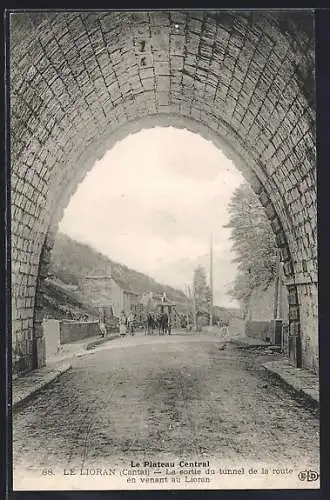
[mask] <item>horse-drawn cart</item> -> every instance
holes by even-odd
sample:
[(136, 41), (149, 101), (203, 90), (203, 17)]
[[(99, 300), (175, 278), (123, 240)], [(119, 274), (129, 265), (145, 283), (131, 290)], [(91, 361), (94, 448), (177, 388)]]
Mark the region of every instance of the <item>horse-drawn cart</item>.
[(159, 333), (164, 335), (165, 334), (171, 334), (172, 321), (173, 317), (173, 312), (174, 314), (176, 304), (167, 300), (165, 292), (161, 300), (161, 301), (156, 304), (156, 312), (158, 320), (159, 329)]

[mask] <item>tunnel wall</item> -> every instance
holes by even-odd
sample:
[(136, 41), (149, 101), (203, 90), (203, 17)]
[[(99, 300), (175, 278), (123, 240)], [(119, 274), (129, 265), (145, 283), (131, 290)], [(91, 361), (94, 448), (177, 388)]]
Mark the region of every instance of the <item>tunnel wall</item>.
[[(163, 119), (171, 124), (191, 128), (214, 141), (217, 137), (239, 161), (235, 162), (255, 189), (270, 219), (285, 261), (285, 272), (295, 304), (291, 304), (291, 334), (301, 345), (301, 365), (315, 371), (317, 344), (316, 318), (317, 304), (316, 188), (313, 15), (307, 12), (181, 12), (177, 11), (127, 12), (100, 12), (16, 13), (10, 15), (11, 45), (10, 75), (11, 83), (11, 136), (12, 324), (14, 353), (29, 367), (43, 364), (43, 357), (32, 353), (42, 348), (41, 320), (38, 302), (38, 280), (43, 279), (40, 271), (41, 253), (54, 232), (68, 202), (86, 173), (117, 139), (151, 124), (148, 119), (154, 117), (154, 124), (161, 124)], [(310, 339), (308, 350), (300, 335)]]

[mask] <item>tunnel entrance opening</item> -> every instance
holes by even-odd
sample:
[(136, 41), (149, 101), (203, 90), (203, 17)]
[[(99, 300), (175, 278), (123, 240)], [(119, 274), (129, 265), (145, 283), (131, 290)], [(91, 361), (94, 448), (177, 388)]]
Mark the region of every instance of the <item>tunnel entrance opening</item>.
[[(12, 274), (12, 309), (13, 343), (25, 367), (40, 366), (43, 362), (39, 312), (38, 286), (57, 225), (76, 187), (97, 159), (120, 138), (145, 127), (164, 124), (185, 127), (211, 139), (230, 155), (238, 169), (242, 169), (261, 202), (271, 222), (282, 256), (289, 294), (290, 320), (290, 358), (295, 365), (318, 371), (316, 171), (315, 166), (315, 111), (313, 85), (314, 58), (313, 17), (309, 12), (157, 12), (18, 13), (11, 16), (11, 66)], [(37, 356), (31, 351), (37, 346)]]
[[(264, 209), (265, 214), (269, 217), (272, 229), (276, 238), (276, 243), (281, 250), (281, 261), (284, 265), (286, 279), (290, 277), (293, 266), (288, 246), (282, 225), (277, 216), (274, 206), (257, 175), (258, 170), (257, 165), (254, 170), (242, 159), (222, 137), (214, 133), (205, 125), (182, 116), (162, 114), (150, 116), (126, 125), (105, 141), (106, 147), (112, 147), (128, 138), (133, 136), (138, 137), (140, 132), (154, 129), (161, 130), (165, 127), (169, 130), (175, 130), (190, 134), (195, 134), (211, 143), (229, 160), (234, 170), (238, 170), (242, 175), (241, 180), (245, 179), (254, 190)], [(94, 169), (96, 164), (92, 164), (84, 174), (84, 178), (82, 179), (80, 170), (78, 178), (72, 180), (62, 195), (62, 199), (53, 215), (51, 227), (47, 234), (40, 261), (38, 287), (40, 287), (43, 279), (47, 276), (47, 270), (50, 260), (50, 255), (58, 227), (67, 207), (79, 186), (86, 178), (88, 172)], [(295, 326), (296, 334), (291, 334), (287, 340), (286, 354), (295, 366), (301, 367), (301, 345), (299, 329)], [(290, 326), (299, 324), (299, 306), (295, 286), (289, 285), (288, 291)], [(35, 320), (35, 328), (39, 326), (41, 331), (42, 316), (41, 311), (41, 301), (38, 291), (36, 295)], [(104, 152), (103, 160), (111, 150)], [(121, 186), (117, 185), (117, 191), (121, 191)], [(205, 168), (205, 164), (201, 164), (200, 169)], [(122, 168), (119, 163), (118, 168)]]

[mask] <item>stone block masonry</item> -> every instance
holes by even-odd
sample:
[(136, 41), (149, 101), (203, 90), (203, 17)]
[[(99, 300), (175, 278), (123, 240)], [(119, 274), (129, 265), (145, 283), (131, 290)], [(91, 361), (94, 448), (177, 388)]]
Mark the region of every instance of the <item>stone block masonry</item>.
[(95, 337), (100, 334), (99, 323), (96, 321), (88, 321), (84, 322), (70, 321), (60, 321), (60, 344), (66, 344), (71, 343), (90, 337)]
[(245, 322), (245, 335), (248, 337), (261, 340), (265, 342), (271, 342), (272, 338), (272, 325), (271, 321), (267, 321), (249, 320)]
[[(33, 357), (42, 345), (37, 334), (41, 319), (36, 313), (40, 264), (48, 236), (54, 232), (72, 195), (88, 171), (116, 141), (145, 127), (168, 125), (184, 127), (202, 135), (221, 147), (251, 183), (258, 194), (271, 221), (284, 257), (286, 277), (291, 281), (297, 301), (290, 318), (291, 331), (303, 336), (298, 363), (313, 370), (317, 369), (317, 332), (315, 325), (317, 298), (315, 291), (317, 280), (315, 128), (315, 108), (313, 92), (314, 50), (313, 17), (310, 12), (166, 12), (85, 12), (14, 13), (10, 15), (11, 43), (10, 76), (11, 80), (12, 264), (12, 291), (13, 347), (15, 355), (27, 369), (39, 363)], [(295, 283), (305, 283), (299, 290)]]

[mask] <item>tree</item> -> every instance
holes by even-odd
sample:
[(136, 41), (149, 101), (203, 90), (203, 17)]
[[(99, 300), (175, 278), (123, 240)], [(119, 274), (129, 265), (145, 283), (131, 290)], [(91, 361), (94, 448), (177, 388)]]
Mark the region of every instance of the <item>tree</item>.
[(232, 249), (236, 254), (236, 258), (232, 260), (238, 264), (238, 271), (229, 294), (243, 304), (241, 305), (246, 305), (254, 288), (261, 286), (266, 288), (275, 277), (277, 262), (277, 247), (274, 234), (269, 221), (260, 202), (248, 184), (244, 183), (236, 189), (230, 202), (228, 207), (229, 215), (229, 223), (223, 227), (232, 229), (230, 238), (233, 242)]
[(148, 313), (152, 312), (154, 309), (154, 299), (153, 301), (152, 293), (149, 292), (149, 293), (143, 295), (141, 299), (141, 303), (143, 304), (145, 310), (147, 314)]
[(210, 288), (207, 284), (206, 274), (204, 269), (202, 266), (198, 266), (194, 271), (193, 282), (193, 290), (195, 306), (195, 310), (197, 315), (205, 311), (209, 311), (211, 295), (211, 292)]

